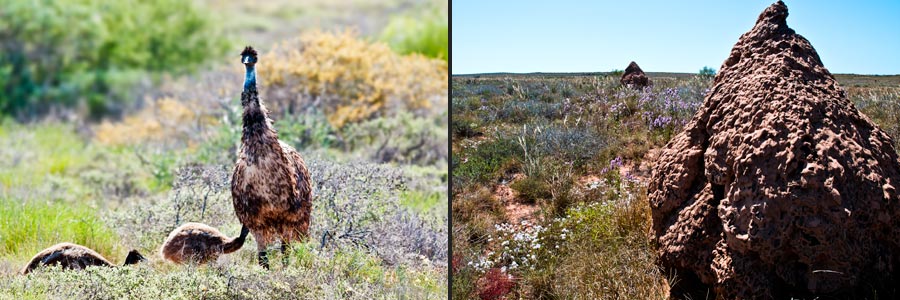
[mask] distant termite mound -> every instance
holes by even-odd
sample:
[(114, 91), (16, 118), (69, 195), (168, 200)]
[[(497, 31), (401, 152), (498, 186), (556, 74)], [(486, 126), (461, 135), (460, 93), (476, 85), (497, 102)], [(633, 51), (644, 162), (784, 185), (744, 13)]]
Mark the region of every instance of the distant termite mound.
[(722, 66), (704, 103), (690, 122), (663, 150), (652, 175), (649, 190), (653, 233), (658, 243), (659, 265), (673, 278), (672, 298), (780, 299), (877, 293), (880, 298), (889, 298), (900, 266), (900, 203), (895, 185), (900, 183), (900, 164), (891, 138), (857, 110), (823, 64), (810, 42), (787, 26), (788, 8), (780, 0), (763, 11), (754, 27), (741, 37)]
[(632, 88), (640, 89), (648, 86), (652, 86), (652, 81), (647, 77), (639, 66), (633, 61), (627, 66), (619, 82), (624, 86)]

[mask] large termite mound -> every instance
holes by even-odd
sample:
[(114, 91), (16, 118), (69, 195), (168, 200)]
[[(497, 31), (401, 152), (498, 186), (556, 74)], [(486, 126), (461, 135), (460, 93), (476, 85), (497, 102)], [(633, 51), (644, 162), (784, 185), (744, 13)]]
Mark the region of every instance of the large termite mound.
[(646, 75), (638, 65), (632, 60), (623, 73), (622, 77), (620, 79), (620, 83), (624, 86), (630, 87), (636, 89), (641, 89), (648, 86), (652, 86), (652, 82)]
[(894, 283), (899, 260), (900, 222), (896, 185), (900, 182), (900, 164), (891, 138), (857, 110), (823, 64), (810, 42), (786, 26), (787, 8), (780, 0), (763, 11), (754, 27), (739, 39), (715, 79), (713, 88), (692, 120), (663, 150), (652, 175), (649, 191), (653, 233), (658, 243), (659, 265), (674, 278), (672, 298), (688, 296), (703, 298), (710, 294), (725, 299), (778, 299), (877, 291)]

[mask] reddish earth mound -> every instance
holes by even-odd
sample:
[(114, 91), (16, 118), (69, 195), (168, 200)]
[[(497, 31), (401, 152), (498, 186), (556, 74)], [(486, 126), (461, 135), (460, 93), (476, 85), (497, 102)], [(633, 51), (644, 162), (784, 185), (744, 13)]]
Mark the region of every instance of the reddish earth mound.
[(716, 77), (710, 93), (690, 123), (662, 151), (651, 177), (649, 195), (660, 266), (675, 278), (672, 297), (743, 299), (773, 299), (877, 292), (884, 298), (900, 267), (900, 210), (896, 185), (900, 183), (900, 165), (891, 138), (857, 110), (820, 60), (810, 43), (787, 26), (788, 8), (780, 1), (764, 10), (753, 29), (742, 35)]
[(652, 84), (651, 80), (647, 77), (641, 69), (636, 63), (632, 61), (625, 70), (621, 79), (620, 78), (620, 83), (625, 86), (641, 89), (647, 86), (651, 86)]

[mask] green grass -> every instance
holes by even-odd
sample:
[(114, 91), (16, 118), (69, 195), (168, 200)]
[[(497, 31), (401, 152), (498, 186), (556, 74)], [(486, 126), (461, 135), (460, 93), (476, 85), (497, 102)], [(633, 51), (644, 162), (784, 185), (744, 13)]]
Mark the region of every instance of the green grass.
[(171, 188), (171, 172), (178, 153), (148, 154), (147, 166), (142, 164), (135, 153), (136, 149), (124, 147), (109, 147), (93, 143), (76, 132), (72, 124), (48, 122), (23, 125), (7, 121), (0, 124), (0, 247), (0, 258), (18, 268), (39, 251), (60, 242), (70, 242), (86, 246), (102, 254), (112, 261), (119, 261), (127, 249), (120, 249), (120, 236), (101, 219), (103, 211), (116, 207), (125, 198), (143, 194), (164, 192)]
[(24, 203), (15, 199), (0, 198), (0, 248), (0, 257), (22, 263), (26, 262), (36, 253), (59, 242), (70, 242), (86, 246), (106, 256), (113, 261), (118, 261), (120, 254), (124, 253), (117, 248), (119, 236), (101, 221), (91, 207), (74, 205), (66, 205), (57, 203), (35, 202)]

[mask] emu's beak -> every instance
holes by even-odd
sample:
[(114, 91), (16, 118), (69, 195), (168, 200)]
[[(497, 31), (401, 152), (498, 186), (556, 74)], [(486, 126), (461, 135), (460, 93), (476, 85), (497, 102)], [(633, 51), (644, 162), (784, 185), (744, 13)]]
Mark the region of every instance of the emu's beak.
[(242, 59), (242, 63), (246, 64), (250, 62), (250, 57), (248, 56), (244, 56)]

